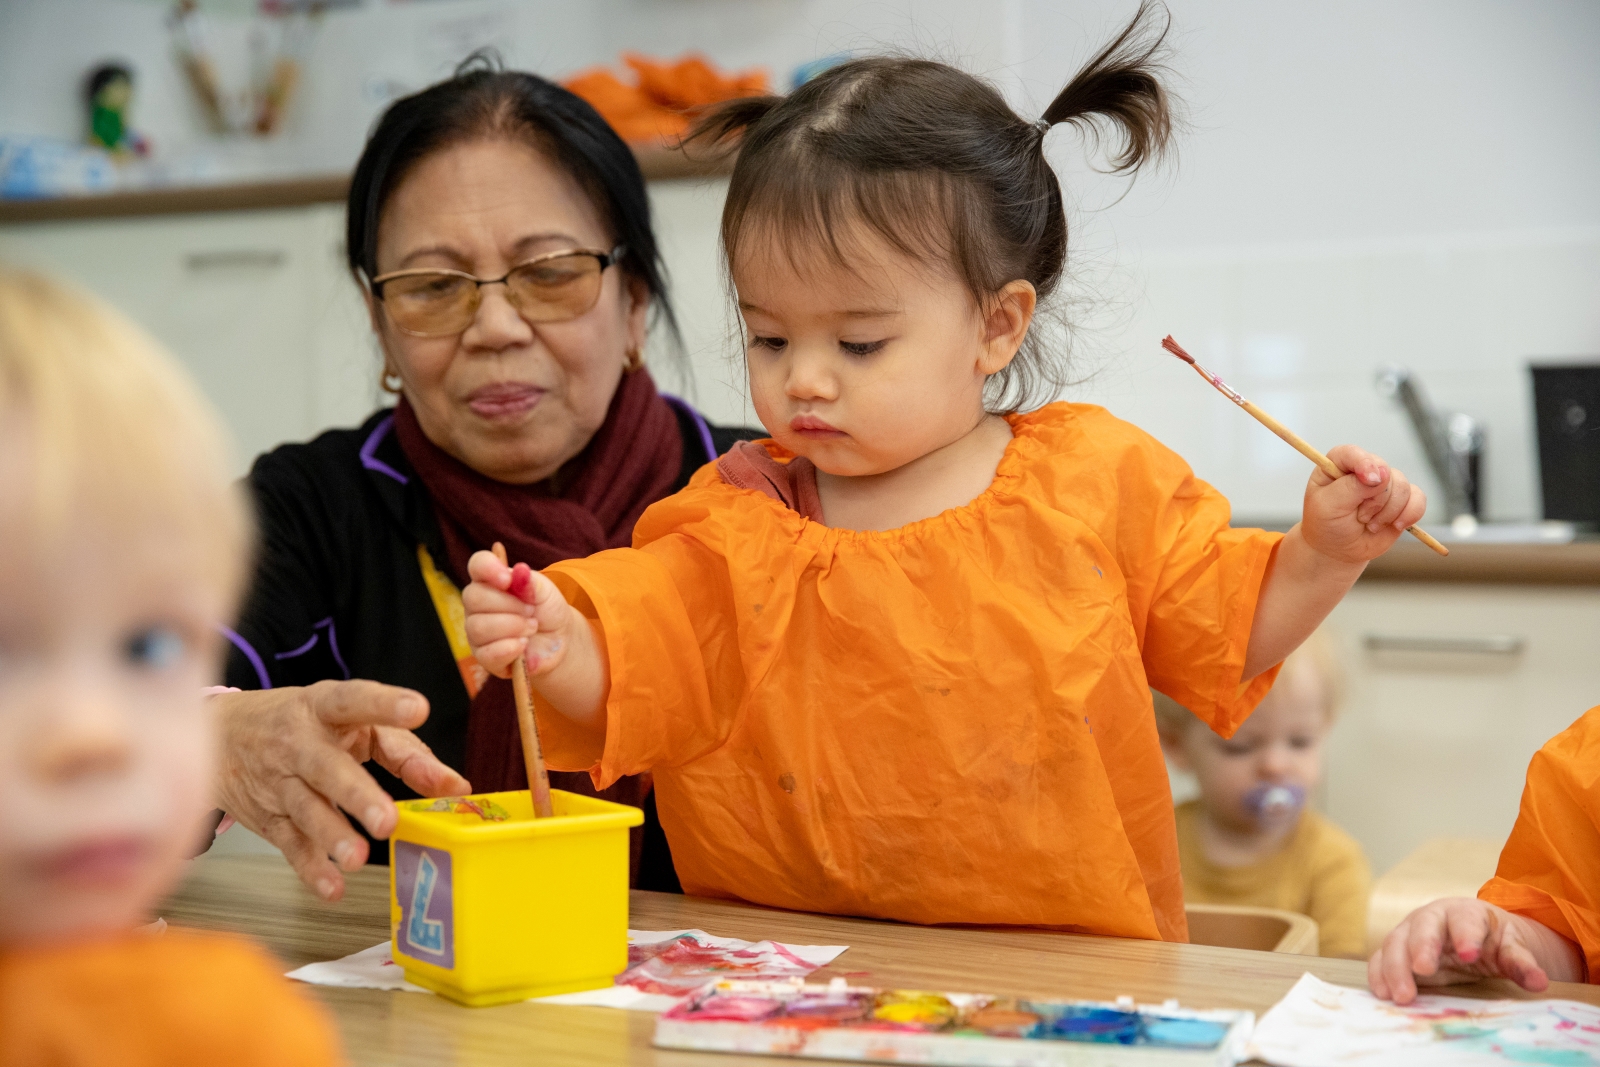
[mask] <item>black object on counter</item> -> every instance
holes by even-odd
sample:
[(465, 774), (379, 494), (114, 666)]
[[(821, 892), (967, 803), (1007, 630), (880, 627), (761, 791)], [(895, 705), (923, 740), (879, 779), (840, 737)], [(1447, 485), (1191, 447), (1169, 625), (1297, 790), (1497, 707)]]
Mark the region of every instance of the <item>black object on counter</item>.
[(1544, 519), (1600, 524), (1600, 364), (1532, 365)]

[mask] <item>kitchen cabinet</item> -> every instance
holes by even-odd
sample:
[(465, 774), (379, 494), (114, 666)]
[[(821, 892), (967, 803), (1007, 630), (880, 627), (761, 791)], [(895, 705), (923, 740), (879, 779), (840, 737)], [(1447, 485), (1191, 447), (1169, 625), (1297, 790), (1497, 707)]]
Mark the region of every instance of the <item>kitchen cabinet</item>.
[(1327, 740), (1324, 800), (1326, 813), (1361, 842), (1378, 874), (1388, 869), (1430, 838), (1506, 837), (1515, 819), (1528, 762), (1539, 747), (1600, 701), (1600, 585), (1495, 585), (1362, 580), (1324, 624), (1335, 642), (1348, 684), (1340, 716)]
[(254, 455), (285, 441), (303, 439), (328, 426), (355, 424), (377, 404), (378, 358), (358, 292), (343, 265), (343, 210), (339, 204), (315, 204), (276, 209), (151, 217), (51, 221), (0, 226), (0, 263), (43, 271), (77, 283), (104, 298), (148, 330), (181, 360), (220, 410), (235, 439), (234, 468), (241, 473)]

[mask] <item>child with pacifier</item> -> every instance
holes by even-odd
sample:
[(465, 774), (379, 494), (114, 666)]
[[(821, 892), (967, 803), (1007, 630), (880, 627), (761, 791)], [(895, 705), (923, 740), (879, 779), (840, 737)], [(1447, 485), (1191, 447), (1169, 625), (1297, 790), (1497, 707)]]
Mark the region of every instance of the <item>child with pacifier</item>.
[(942, 63), (875, 57), (837, 65), (786, 97), (737, 100), (709, 120), (703, 136), (739, 142), (721, 227), (726, 261), (746, 330), (750, 397), (772, 439), (741, 447), (643, 514), (631, 548), (558, 564), (528, 582), (485, 552), (471, 559), (467, 630), (481, 664), (500, 675), (525, 656), (551, 766), (590, 769), (597, 783), (653, 770), (661, 818), (686, 892), (789, 908), (930, 923), (1031, 924), (1145, 938), (1187, 937), (1172, 813), (1148, 687), (1170, 693), (1224, 734), (1233, 731), (1271, 686), (1275, 664), (1295, 648), (1424, 506), (1423, 496), (1376, 457), (1348, 446), (1332, 453), (1348, 475), (1310, 479), (1303, 522), (1286, 536), (1228, 528), (1228, 503), (1150, 436), (1097, 407), (1060, 403), (1028, 409), (1057, 392), (1065, 369), (1029, 327), (1062, 278), (1068, 241), (1062, 193), (1042, 147), (1051, 126), (1108, 124), (1126, 139), (1116, 165), (1129, 172), (1163, 149), (1170, 119), (1144, 12), (1054, 99), (1040, 122), (1019, 118), (992, 86)]
[(153, 344), (107, 309), (35, 277), (0, 270), (0, 1063), (24, 1065), (328, 1064), (339, 1059), (336, 1037), (321, 1011), (292, 991), (269, 955), (236, 937), (176, 930), (140, 931), (201, 837), (211, 804), (212, 730), (203, 692), (222, 670), (220, 626), (232, 617), (248, 556), (248, 516), (229, 482), (223, 437), (199, 394)]
[(1174, 765), (1195, 775), (1201, 795), (1176, 808), (1177, 839), (1187, 903), (1268, 907), (1305, 914), (1318, 921), (1321, 954), (1356, 958), (1364, 956), (1370, 870), (1358, 843), (1326, 817), (1306, 807), (1307, 796), (1321, 781), (1324, 739), (1337, 711), (1339, 675), (1322, 635), (1316, 634), (1286, 659), (1274, 686), (1232, 736), (1224, 739), (1165, 695), (1155, 694), (1157, 722), (1165, 752)]

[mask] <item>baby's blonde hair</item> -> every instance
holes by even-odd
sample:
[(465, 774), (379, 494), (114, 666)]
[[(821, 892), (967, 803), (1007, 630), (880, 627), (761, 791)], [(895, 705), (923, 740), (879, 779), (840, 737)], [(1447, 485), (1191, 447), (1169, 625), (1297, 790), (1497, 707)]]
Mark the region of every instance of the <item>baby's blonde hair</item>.
[(41, 543), (54, 537), (87, 506), (98, 520), (121, 526), (155, 523), (163, 535), (187, 535), (200, 555), (194, 563), (222, 584), (231, 605), (243, 580), (251, 536), (247, 508), (229, 475), (227, 438), (214, 411), (173, 359), (142, 331), (100, 301), (34, 274), (0, 268), (0, 433), (9, 448), (24, 445), (29, 461), (28, 525)]
[[(1285, 660), (1283, 673), (1309, 671), (1317, 681), (1321, 694), (1326, 722), (1331, 727), (1343, 698), (1344, 678), (1330, 639), (1319, 628)], [(1165, 694), (1152, 691), (1158, 728), (1163, 737), (1179, 738), (1191, 723), (1198, 721), (1187, 709)]]

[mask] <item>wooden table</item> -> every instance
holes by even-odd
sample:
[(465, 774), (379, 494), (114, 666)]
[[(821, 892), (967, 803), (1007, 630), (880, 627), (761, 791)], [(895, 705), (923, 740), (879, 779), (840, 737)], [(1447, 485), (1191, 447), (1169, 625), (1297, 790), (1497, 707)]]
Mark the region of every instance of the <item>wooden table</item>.
[[(835, 976), (895, 987), (1102, 999), (1131, 995), (1143, 1004), (1175, 997), (1187, 1006), (1244, 1008), (1264, 1013), (1306, 970), (1333, 982), (1362, 986), (1366, 977), (1363, 963), (1283, 954), (1027, 931), (932, 928), (770, 910), (725, 902), (637, 891), (631, 901), (631, 926), (642, 929), (700, 928), (722, 936), (852, 946), (833, 966), (816, 972), (820, 980)], [(650, 1045), (655, 1016), (641, 1012), (524, 1003), (481, 1009), (462, 1008), (436, 996), (406, 992), (309, 987), (336, 1013), (351, 1060), (357, 1064), (427, 1065), (534, 1064), (544, 1067), (658, 1064), (664, 1067), (768, 1067), (793, 1061), (657, 1050)], [(175, 924), (238, 931), (261, 939), (290, 967), (337, 958), (389, 939), (387, 869), (370, 867), (350, 877), (345, 901), (327, 906), (301, 887), (288, 866), (277, 856), (202, 856), (160, 914)], [(1558, 984), (1549, 995), (1600, 1004), (1600, 988)], [(1495, 982), (1451, 991), (1483, 996), (1517, 996), (1511, 983)]]

